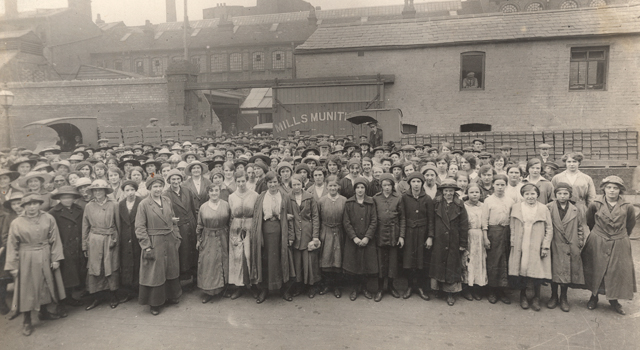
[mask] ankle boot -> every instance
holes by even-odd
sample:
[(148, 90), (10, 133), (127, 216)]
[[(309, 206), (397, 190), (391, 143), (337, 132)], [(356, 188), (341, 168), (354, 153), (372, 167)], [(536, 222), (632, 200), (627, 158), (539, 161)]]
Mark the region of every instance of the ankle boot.
[(520, 295), (520, 305), (522, 309), (528, 309), (530, 305), (526, 295), (526, 290), (524, 289), (522, 289)]
[(31, 335), (33, 331), (33, 327), (31, 321), (31, 311), (23, 313), (24, 315), (23, 327), (22, 332), (24, 336), (29, 336)]

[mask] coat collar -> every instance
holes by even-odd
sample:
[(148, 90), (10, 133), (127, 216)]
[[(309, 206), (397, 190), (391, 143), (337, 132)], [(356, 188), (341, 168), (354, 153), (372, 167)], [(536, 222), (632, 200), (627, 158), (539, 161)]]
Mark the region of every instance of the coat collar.
[(151, 196), (150, 196), (146, 199), (148, 199), (150, 203), (151, 209), (164, 223), (168, 225), (172, 225), (173, 223), (169, 221), (169, 222), (166, 220), (164, 212), (171, 203), (170, 199), (165, 196), (161, 196), (162, 204), (162, 208), (155, 202)]
[(600, 209), (607, 206), (606, 202), (605, 195), (597, 196), (594, 201), (600, 204), (598, 208), (598, 212), (605, 216), (612, 222), (616, 221), (616, 218), (620, 216), (620, 211), (627, 210), (622, 208), (631, 204), (621, 195), (616, 205), (612, 212), (607, 209)]
[[(535, 222), (542, 221), (546, 221), (546, 215), (545, 210), (549, 209), (543, 204), (539, 202), (536, 202), (536, 209)], [(520, 204), (524, 202), (520, 202), (513, 206), (512, 205), (511, 216), (523, 222), (524, 222), (522, 211), (522, 204)]]
[[(301, 193), (302, 195), (301, 201), (303, 201), (313, 199), (313, 197), (311, 194), (304, 190), (303, 189)], [(295, 200), (295, 196), (293, 192), (289, 193), (290, 200), (296, 201)]]
[[(363, 202), (369, 204), (374, 204), (373, 199), (369, 196), (365, 195), (364, 198)], [(355, 195), (350, 198), (348, 198), (346, 202), (355, 202), (357, 203), (356, 197)]]

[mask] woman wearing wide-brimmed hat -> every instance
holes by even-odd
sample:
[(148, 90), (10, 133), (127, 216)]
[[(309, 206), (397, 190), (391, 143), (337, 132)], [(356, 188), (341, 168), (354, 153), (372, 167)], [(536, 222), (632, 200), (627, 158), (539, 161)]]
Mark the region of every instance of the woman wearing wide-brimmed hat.
[(604, 294), (617, 313), (624, 315), (625, 313), (617, 299), (626, 299), (631, 300), (636, 289), (634, 265), (631, 246), (629, 237), (636, 223), (635, 209), (622, 195), (626, 189), (623, 180), (617, 176), (609, 176), (602, 180), (601, 188), (605, 194), (596, 198), (589, 206), (586, 215), (587, 223), (591, 233), (587, 238), (586, 242), (581, 254), (583, 262), (584, 276), (586, 287), (593, 293), (587, 305), (590, 310), (596, 309), (598, 300), (598, 294)]
[(5, 267), (11, 273), (14, 278), (16, 286), (14, 291), (17, 295), (17, 311), (24, 314), (23, 333), (26, 337), (32, 333), (31, 310), (39, 310), (39, 319), (44, 320), (50, 320), (60, 318), (57, 314), (48, 312), (46, 305), (66, 297), (63, 281), (59, 272), (60, 261), (64, 259), (63, 250), (57, 226), (53, 217), (39, 208), (43, 201), (39, 194), (31, 193), (22, 198), (21, 202), (24, 212), (12, 222), (9, 230), (7, 248), (7, 256)]
[(6, 247), (8, 235), (11, 223), (22, 213), (24, 209), (20, 205), (23, 197), (23, 193), (18, 191), (13, 191), (6, 199), (3, 204), (4, 210), (0, 210), (0, 315), (6, 315), (10, 310), (6, 303), (7, 286), (12, 280), (10, 273), (5, 269)]
[(181, 238), (177, 225), (179, 219), (175, 217), (169, 198), (162, 195), (165, 184), (165, 180), (158, 176), (147, 178), (145, 185), (151, 194), (141, 201), (138, 207), (135, 223), (136, 234), (142, 250), (140, 274), (139, 304), (144, 305), (150, 305), (150, 310), (153, 315), (159, 315), (160, 307), (166, 303), (177, 304), (182, 291), (179, 279), (180, 271), (179, 266), (179, 247), (181, 243)]
[(10, 198), (12, 193), (16, 191), (21, 192), (12, 186), (12, 182), (16, 180), (19, 176), (19, 173), (15, 171), (11, 171), (6, 169), (0, 169), (0, 205), (4, 203), (8, 198)]
[[(119, 286), (119, 237), (120, 221), (117, 202), (107, 196), (114, 190), (105, 180), (95, 180), (86, 190), (92, 194), (93, 199), (85, 206), (82, 231), (83, 235), (82, 249), (88, 260), (88, 271), (87, 286), (89, 293), (94, 294), (109, 291), (111, 308), (117, 307), (118, 303), (116, 292)], [(96, 307), (105, 299), (104, 295), (98, 294), (86, 309), (90, 310)]]
[(45, 185), (51, 181), (50, 175), (46, 173), (36, 172), (31, 172), (26, 175), (18, 179), (18, 184), (19, 186), (25, 194), (34, 193), (39, 194), (43, 202), (41, 208), (42, 211), (47, 211), (51, 208), (53, 203), (51, 197), (50, 192), (46, 190)]
[[(59, 229), (61, 241), (63, 247), (64, 259), (61, 263), (60, 269), (67, 296), (63, 301), (66, 305), (73, 306), (81, 306), (82, 302), (72, 298), (72, 289), (82, 285), (85, 274), (83, 270), (84, 266), (84, 257), (82, 251), (82, 231), (83, 207), (73, 202), (77, 199), (81, 197), (81, 195), (74, 186), (61, 186), (51, 198), (59, 202), (49, 212), (54, 218)], [(61, 314), (66, 314), (65, 308), (60, 308)]]
[(18, 172), (20, 177), (23, 177), (27, 175), (32, 169), (36, 164), (37, 162), (36, 160), (27, 158), (25, 157), (21, 157), (17, 159), (16, 159), (14, 163), (9, 167), (9, 170)]

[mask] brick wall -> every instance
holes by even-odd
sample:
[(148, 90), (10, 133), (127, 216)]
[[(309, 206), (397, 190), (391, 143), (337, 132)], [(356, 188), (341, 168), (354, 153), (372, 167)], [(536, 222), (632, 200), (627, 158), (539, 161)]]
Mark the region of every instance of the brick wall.
[[(162, 78), (145, 78), (143, 79), (109, 80), (75, 81), (62, 81), (35, 83), (9, 83), (7, 88), (15, 94), (14, 106), (10, 110), (12, 133), (12, 142), (18, 146), (33, 147), (34, 139), (52, 138), (56, 135), (48, 127), (41, 130), (25, 130), (22, 126), (35, 121), (52, 118), (89, 116), (98, 118), (98, 126), (146, 126), (151, 117), (159, 118), (159, 125), (168, 125), (169, 121), (167, 81)], [(32, 136), (26, 138), (27, 133)]]
[[(402, 108), (405, 123), (418, 125), (418, 134), (459, 132), (460, 125), (470, 123), (492, 124), (492, 131), (539, 131), (577, 129), (638, 128), (640, 109), (640, 75), (632, 73), (640, 66), (640, 38), (636, 36), (616, 37), (526, 42), (505, 44), (501, 43), (402, 50), (366, 51), (359, 57), (357, 52), (296, 55), (297, 77), (302, 78), (350, 75), (395, 74), (395, 84), (385, 86), (385, 108)], [(571, 46), (610, 46), (607, 85), (607, 91), (569, 91), (569, 58)], [(460, 53), (479, 50), (486, 53), (485, 69), (486, 85), (484, 90), (460, 91)]]

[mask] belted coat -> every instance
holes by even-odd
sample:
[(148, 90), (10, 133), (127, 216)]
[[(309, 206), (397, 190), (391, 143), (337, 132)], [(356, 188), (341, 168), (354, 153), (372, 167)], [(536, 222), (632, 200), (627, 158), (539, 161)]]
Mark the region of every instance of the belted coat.
[(65, 208), (62, 204), (58, 203), (49, 212), (54, 218), (58, 227), (65, 259), (61, 261), (60, 268), (63, 281), (66, 288), (76, 287), (82, 284), (81, 276), (83, 276), (84, 258), (82, 251), (82, 230), (83, 208), (73, 202), (70, 208)]
[(467, 249), (468, 243), (468, 232), (469, 228), (467, 212), (463, 202), (458, 197), (454, 197), (453, 201), (449, 204), (440, 194), (434, 199), (434, 227), (433, 231), (428, 231), (428, 236), (433, 238), (433, 244), (431, 248), (431, 263), (429, 269), (429, 276), (441, 282), (450, 283), (462, 282), (462, 252), (459, 248)]

